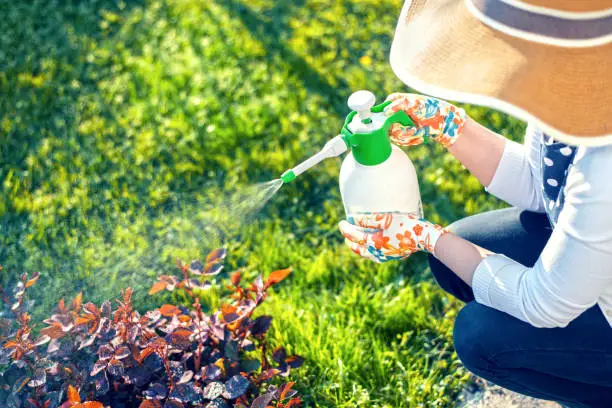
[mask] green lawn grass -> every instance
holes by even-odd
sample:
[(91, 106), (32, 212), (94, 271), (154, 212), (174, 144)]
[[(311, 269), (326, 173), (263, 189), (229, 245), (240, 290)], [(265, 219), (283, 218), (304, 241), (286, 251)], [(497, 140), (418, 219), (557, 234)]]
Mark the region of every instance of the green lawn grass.
[[(82, 290), (86, 299), (99, 302), (129, 285), (135, 287), (140, 308), (160, 305), (163, 298), (146, 296), (155, 276), (172, 270), (175, 258), (193, 259), (222, 243), (230, 249), (227, 269), (244, 268), (247, 277), (292, 265), (295, 271), (268, 300), (264, 309), (275, 316), (272, 339), (307, 358), (307, 364), (293, 375), (309, 407), (450, 407), (467, 378), (451, 347), (452, 321), (461, 306), (436, 287), (428, 273), (424, 255), (418, 254), (406, 262), (377, 265), (358, 259), (345, 248), (335, 225), (344, 216), (337, 186), (340, 159), (329, 160), (282, 189), (257, 218), (231, 217), (231, 205), (241, 187), (271, 179), (313, 152), (338, 131), (348, 110), (344, 102), (352, 90), (368, 88), (380, 97), (407, 89), (392, 73), (386, 60), (401, 1), (397, 0), (313, 0), (17, 1), (0, 0), (0, 263), (5, 267), (4, 282), (24, 270), (43, 272), (37, 288), (37, 318), (48, 312), (61, 297), (71, 297)], [(423, 146), (408, 151), (418, 170), (426, 215), (432, 221), (447, 224), (460, 217), (501, 206), (451, 157), (435, 146)], [(521, 136), (524, 124), (493, 111), (475, 107), (466, 107), (474, 119), (514, 139)], [(218, 290), (205, 295), (210, 304), (218, 303)]]

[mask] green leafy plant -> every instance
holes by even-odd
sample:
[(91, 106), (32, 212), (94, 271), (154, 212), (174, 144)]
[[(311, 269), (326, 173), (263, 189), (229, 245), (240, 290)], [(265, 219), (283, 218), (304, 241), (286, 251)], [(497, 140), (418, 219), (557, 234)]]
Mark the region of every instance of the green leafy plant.
[(297, 368), (304, 362), (300, 356), (287, 354), (284, 348), (268, 349), (266, 338), (273, 317), (265, 315), (254, 318), (253, 313), (267, 297), (267, 290), (287, 277), (291, 269), (272, 272), (265, 281), (261, 275), (249, 286), (242, 285), (241, 272), (231, 274), (230, 297), (219, 309), (208, 315), (204, 311), (195, 290), (211, 287), (205, 277), (219, 274), (227, 251), (219, 249), (212, 252), (204, 263), (198, 260), (185, 264), (179, 260), (180, 277), (164, 275), (151, 288), (151, 294), (166, 290), (184, 290), (193, 301), (191, 308), (169, 304), (142, 314), (135, 310), (132, 301), (133, 289), (126, 288), (114, 308), (109, 300), (99, 305), (84, 303), (80, 293), (69, 305), (62, 299), (35, 339), (29, 312), (33, 302), (25, 300), (27, 289), (34, 285), (39, 276), (23, 274), (10, 294), (0, 285), (0, 290), (5, 306), (0, 318), (0, 362), (5, 368), (0, 376), (0, 404), (7, 407), (56, 408), (99, 408), (106, 407), (179, 408), (183, 407), (234, 408), (289, 408), (301, 405), (301, 400), (292, 388), (294, 382), (272, 381), (276, 377), (287, 377), (292, 368)]

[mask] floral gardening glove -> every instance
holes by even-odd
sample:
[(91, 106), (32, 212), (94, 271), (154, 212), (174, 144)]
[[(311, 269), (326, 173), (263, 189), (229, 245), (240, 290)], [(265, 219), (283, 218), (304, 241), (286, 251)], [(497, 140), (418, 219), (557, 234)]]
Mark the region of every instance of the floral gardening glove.
[(430, 138), (447, 148), (451, 146), (461, 134), (467, 116), (464, 110), (442, 100), (418, 94), (400, 93), (389, 94), (387, 100), (394, 101), (384, 109), (388, 116), (402, 109), (412, 120), (416, 126), (404, 126), (398, 123), (392, 125), (389, 132), (391, 141), (395, 144), (401, 146), (409, 146), (418, 145), (424, 142), (425, 138)]
[(441, 227), (411, 214), (397, 213), (368, 213), (349, 216), (347, 221), (341, 221), (339, 225), (341, 232), (346, 239), (346, 243), (352, 251), (363, 257), (378, 263), (406, 258), (417, 251), (426, 251), (433, 254), (436, 243), (440, 236), (448, 232)]

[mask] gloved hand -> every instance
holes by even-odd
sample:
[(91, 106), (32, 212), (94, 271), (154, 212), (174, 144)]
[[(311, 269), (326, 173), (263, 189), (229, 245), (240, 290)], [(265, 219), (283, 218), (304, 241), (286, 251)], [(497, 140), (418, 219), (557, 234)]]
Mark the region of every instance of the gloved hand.
[(341, 232), (346, 239), (345, 241), (352, 251), (363, 257), (378, 263), (406, 258), (417, 251), (426, 251), (433, 254), (437, 240), (448, 231), (439, 226), (410, 214), (398, 213), (369, 213), (349, 216), (348, 221), (342, 220), (339, 225)]
[(430, 138), (447, 148), (451, 146), (461, 134), (464, 125), (467, 118), (465, 111), (445, 101), (422, 95), (406, 93), (395, 93), (388, 96), (387, 100), (394, 101), (384, 109), (388, 116), (402, 109), (413, 121), (416, 127), (406, 127), (396, 123), (390, 129), (390, 138), (393, 143), (400, 146), (412, 146), (422, 144), (425, 138)]

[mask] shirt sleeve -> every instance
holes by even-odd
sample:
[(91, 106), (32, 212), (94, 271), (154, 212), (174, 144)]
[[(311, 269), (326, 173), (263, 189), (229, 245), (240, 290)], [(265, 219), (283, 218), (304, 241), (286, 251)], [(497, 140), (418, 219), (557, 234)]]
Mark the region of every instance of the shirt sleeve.
[(594, 148), (579, 148), (573, 165), (569, 170), (565, 188), (566, 196), (564, 205), (555, 228), (544, 250), (533, 268), (526, 267), (502, 255), (496, 254), (484, 258), (475, 270), (472, 284), (476, 300), (480, 303), (505, 312), (536, 327), (564, 327), (588, 308), (596, 304), (600, 295), (612, 285), (612, 186), (608, 179), (612, 173), (612, 146)]
[(536, 126), (529, 124), (527, 128), (523, 145), (510, 140), (506, 140), (503, 154), (491, 182), (485, 190), (511, 205), (522, 209), (537, 212), (544, 212), (545, 208), (541, 188), (541, 178), (538, 170), (540, 166), (540, 147), (541, 133)]

